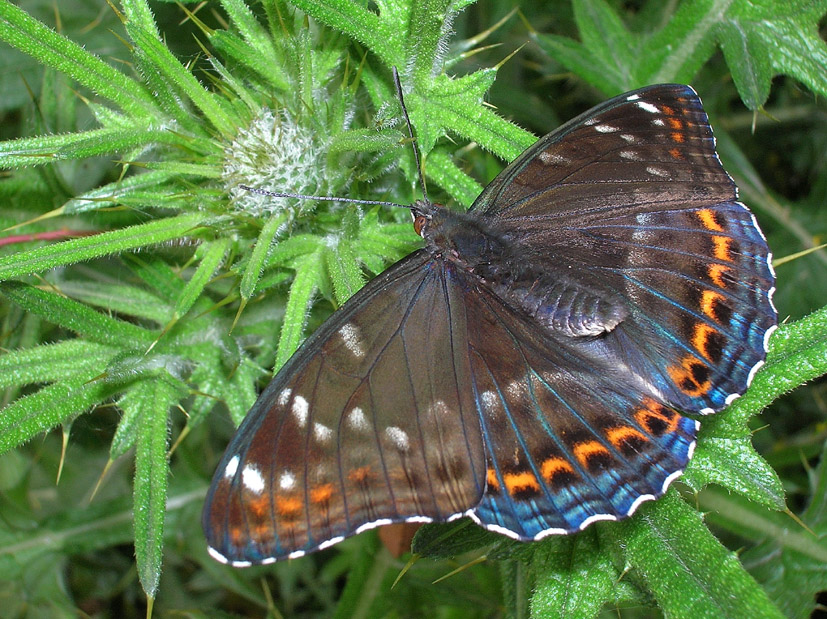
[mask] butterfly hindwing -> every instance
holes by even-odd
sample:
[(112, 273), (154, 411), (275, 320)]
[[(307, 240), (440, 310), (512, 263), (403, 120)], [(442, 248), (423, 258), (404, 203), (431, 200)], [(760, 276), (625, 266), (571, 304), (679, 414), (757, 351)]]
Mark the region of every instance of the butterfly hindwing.
[[(460, 292), (423, 250), (405, 259), (369, 283), (313, 335), (270, 384), (241, 425), (217, 471), (204, 512), (204, 526), (212, 552), (239, 566), (302, 554), (378, 524), (414, 520), (443, 520), (466, 511), (478, 502), (483, 492), (485, 469), (480, 425), (472, 394), (466, 387), (469, 371)], [(422, 324), (430, 325), (427, 335), (422, 333)]]
[(482, 526), (522, 539), (531, 539), (579, 530), (595, 520), (617, 519), (630, 515), (644, 500), (657, 498), (684, 468), (692, 453), (697, 423), (654, 399), (631, 368), (617, 366), (566, 338), (547, 333), (484, 289), (468, 296), (466, 306), (472, 382), (480, 413), (487, 454), (487, 489), (482, 501), (470, 513)]

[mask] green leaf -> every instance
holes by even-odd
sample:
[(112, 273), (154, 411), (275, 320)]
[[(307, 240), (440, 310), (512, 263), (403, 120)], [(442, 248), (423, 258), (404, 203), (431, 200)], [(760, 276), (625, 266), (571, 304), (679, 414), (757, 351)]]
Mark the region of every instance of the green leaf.
[(220, 265), (231, 244), (231, 240), (227, 238), (220, 238), (203, 246), (204, 251), (199, 266), (184, 287), (175, 305), (174, 319), (184, 316), (190, 309), (203, 292), (206, 286)]
[(278, 371), (297, 349), (302, 339), (303, 330), (306, 324), (309, 307), (323, 274), (324, 256), (324, 249), (304, 255), (294, 260), (295, 276), (290, 288), (280, 335), (276, 359), (274, 365), (274, 371)]
[(533, 564), (537, 574), (537, 581), (531, 601), (531, 612), (533, 617), (573, 617), (584, 618), (597, 616), (605, 604), (612, 599), (617, 579), (621, 577), (609, 559), (608, 555), (599, 545), (595, 529), (591, 528), (576, 535), (552, 539), (543, 543), (534, 555)]
[(427, 177), (435, 182), (457, 200), (458, 203), (467, 209), (481, 193), (483, 188), (480, 184), (461, 169), (444, 149), (436, 148), (430, 152), (425, 167)]
[(249, 300), (255, 292), (256, 286), (265, 268), (265, 262), (272, 247), (274, 239), (284, 228), (288, 218), (287, 212), (272, 214), (265, 223), (256, 241), (248, 262), (244, 269), (240, 285), (240, 294), (243, 300)]
[[(765, 519), (771, 521), (766, 525), (754, 518), (745, 517), (741, 518), (751, 530), (758, 530), (762, 535), (763, 541), (743, 554), (742, 561), (753, 574), (763, 583), (770, 596), (781, 609), (786, 617), (793, 619), (806, 619), (817, 614), (816, 605), (819, 594), (827, 589), (827, 504), (827, 448), (822, 450), (818, 468), (810, 472), (810, 502), (801, 516), (803, 526), (786, 515), (767, 514)], [(731, 505), (724, 505), (723, 517), (730, 515)], [(744, 534), (742, 529), (734, 533)], [(732, 511), (739, 511), (739, 505)]]
[(166, 130), (139, 128), (120, 128), (93, 130), (53, 136), (42, 136), (0, 142), (0, 167), (15, 168), (48, 164), (61, 160), (78, 159), (122, 153), (131, 149), (142, 148), (155, 144), (180, 144), (181, 138)]
[(647, 84), (669, 82), (689, 83), (720, 45), (742, 99), (749, 109), (759, 109), (767, 99), (772, 78), (779, 73), (795, 77), (823, 96), (827, 94), (827, 76), (822, 68), (827, 65), (827, 45), (818, 34), (818, 24), (827, 9), (826, 2), (795, 2), (796, 7), (770, 1), (740, 2), (705, 0), (681, 4), (668, 22), (659, 30), (633, 35), (612, 9), (602, 0), (579, 0), (575, 4), (575, 14), (582, 42), (578, 43), (557, 35), (535, 35), (538, 44), (551, 56), (607, 95), (611, 95)]
[(133, 23), (127, 23), (125, 28), (147, 59), (174, 87), (179, 89), (196, 105), (215, 128), (224, 135), (231, 136), (235, 133), (233, 121), (216, 95), (203, 87), (190, 71), (186, 69), (163, 43), (150, 33)]
[(359, 267), (359, 261), (354, 251), (353, 243), (345, 239), (340, 239), (335, 251), (326, 252), (325, 258), (328, 276), (333, 285), (334, 297), (340, 306), (366, 283)]
[(28, 312), (38, 315), (52, 323), (64, 327), (101, 344), (132, 348), (146, 349), (154, 340), (152, 332), (132, 324), (104, 315), (80, 303), (17, 281), (0, 283), (0, 293)]
[(191, 232), (207, 219), (208, 215), (204, 213), (193, 213), (153, 221), (91, 236), (62, 242), (18, 253), (0, 257), (0, 280), (8, 279), (36, 273), (56, 267), (92, 259), (127, 250), (166, 241), (184, 236)]
[(36, 392), (19, 398), (4, 408), (0, 420), (0, 455), (25, 443), (39, 434), (60, 424), (69, 422), (95, 405), (103, 402), (119, 390), (118, 385), (99, 380), (87, 383), (94, 376), (95, 372), (83, 373), (42, 388)]
[(10, 2), (1, 2), (0, 7), (0, 38), (21, 51), (32, 56), (42, 63), (66, 74), (84, 86), (119, 105), (123, 109), (139, 117), (151, 116), (156, 109), (150, 94), (143, 90), (137, 82), (126, 77), (74, 42), (60, 35), (33, 18)]
[(316, 19), (346, 34), (351, 38), (364, 44), (385, 61), (387, 66), (391, 66), (397, 63), (402, 57), (401, 50), (398, 46), (398, 36), (389, 33), (387, 27), (382, 27), (380, 17), (363, 6), (351, 0), (293, 0), (292, 4)]
[(536, 141), (536, 137), (530, 133), (497, 116), (491, 109), (482, 105), (483, 96), (494, 81), (496, 71), (488, 68), (460, 78), (451, 79), (444, 75), (440, 75), (427, 85), (427, 89), (417, 89), (411, 92), (406, 99), (417, 134), (417, 142), (423, 153), (429, 153), (438, 139), (443, 136), (445, 126), (466, 138), (477, 142), (482, 146), (508, 161), (515, 158)]
[(100, 372), (115, 354), (118, 349), (105, 345), (77, 339), (50, 344), (41, 345), (33, 348), (8, 352), (0, 357), (0, 389), (6, 389), (13, 386), (17, 387), (29, 384), (51, 382), (78, 375), (93, 375)]
[(734, 2), (727, 12), (728, 19), (719, 26), (716, 33), (742, 99), (749, 109), (756, 110), (768, 99), (771, 80), (776, 74), (785, 74), (794, 77), (822, 96), (827, 96), (827, 75), (824, 69), (827, 64), (827, 45), (819, 33), (819, 22), (827, 10), (827, 4), (824, 0), (781, 3), (764, 0), (745, 3)]
[(575, 18), (583, 46), (590, 51), (602, 68), (604, 78), (611, 82), (620, 84), (629, 82), (629, 71), (637, 59), (636, 41), (616, 12), (603, 0), (574, 0), (573, 5)]
[(699, 514), (689, 507), (673, 489), (656, 502), (642, 507), (636, 517), (601, 529), (604, 534), (611, 532), (611, 543), (655, 596), (666, 617), (710, 617), (723, 618), (763, 617), (770, 618), (783, 616), (752, 577), (745, 571), (735, 554), (724, 547), (705, 527)]
[(161, 375), (157, 378), (140, 382), (133, 387), (135, 404), (139, 409), (140, 420), (138, 424), (135, 459), (134, 505), (135, 553), (139, 578), (145, 592), (151, 598), (155, 597), (159, 583), (163, 550), (163, 539), (169, 469), (167, 458), (168, 430), (168, 410), (177, 400), (178, 395), (176, 386)]
[(134, 286), (81, 280), (71, 280), (61, 282), (60, 291), (67, 296), (91, 305), (108, 310), (108, 312), (150, 320), (158, 324), (164, 324), (170, 320), (172, 315), (172, 307), (157, 296), (143, 289)]

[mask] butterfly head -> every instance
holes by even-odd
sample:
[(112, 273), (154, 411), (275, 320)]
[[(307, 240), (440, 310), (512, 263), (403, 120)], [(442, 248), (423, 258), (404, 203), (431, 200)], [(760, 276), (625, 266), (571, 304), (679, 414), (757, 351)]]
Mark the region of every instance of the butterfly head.
[(427, 199), (416, 200), (410, 208), (415, 232), (422, 238), (427, 239), (430, 226), (436, 212), (442, 210), (442, 207), (431, 202)]

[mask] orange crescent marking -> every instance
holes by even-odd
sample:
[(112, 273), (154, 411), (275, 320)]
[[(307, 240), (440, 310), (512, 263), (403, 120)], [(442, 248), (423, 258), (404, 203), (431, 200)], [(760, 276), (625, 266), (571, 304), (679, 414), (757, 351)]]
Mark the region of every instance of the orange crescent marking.
[(678, 148), (673, 148), (668, 151), (670, 155), (673, 159), (682, 160), (685, 158), (681, 152)]
[(696, 212), (696, 215), (706, 229), (719, 232), (723, 232), (723, 229), (716, 220), (714, 212), (709, 209), (702, 209)]
[(678, 130), (683, 129), (684, 125), (683, 121), (679, 119), (675, 118), (668, 118), (667, 121), (672, 128), (673, 129)]
[(499, 479), (497, 477), (496, 470), (490, 467), (487, 471), (487, 486), (498, 492), (500, 489)]
[(650, 398), (646, 398), (643, 402), (643, 406), (635, 411), (634, 416), (639, 425), (652, 434), (654, 433), (648, 423), (650, 418), (658, 419), (666, 424), (667, 428), (666, 433), (672, 433), (676, 431), (680, 420), (680, 416), (676, 412), (661, 405)]
[(349, 480), (358, 483), (364, 482), (367, 478), (371, 476), (371, 466), (364, 466), (353, 470), (347, 476)]
[(256, 498), (248, 502), (247, 504), (251, 513), (260, 519), (263, 516), (269, 511), (270, 505), (269, 497), (266, 495), (261, 495)]
[(732, 261), (731, 251), (730, 246), (732, 242), (732, 238), (721, 236), (713, 236), (712, 239), (714, 247), (713, 253), (718, 260), (730, 262)]
[(582, 466), (587, 467), (589, 458), (594, 455), (601, 454), (608, 455), (609, 453), (608, 449), (597, 441), (588, 441), (576, 444), (573, 450), (575, 456), (581, 464)]
[(706, 290), (702, 293), (701, 304), (701, 309), (704, 314), (705, 315), (717, 321), (717, 318), (715, 312), (715, 304), (719, 301), (723, 301), (724, 296), (714, 291)]
[(570, 473), (574, 472), (572, 465), (564, 459), (559, 457), (550, 457), (543, 461), (541, 465), (541, 473), (544, 479), (548, 482), (550, 482), (556, 474), (561, 472)]
[(615, 448), (622, 449), (623, 444), (631, 438), (636, 438), (646, 442), (650, 441), (647, 437), (639, 431), (629, 426), (622, 426), (610, 429), (606, 433), (607, 438)]
[(703, 323), (698, 323), (695, 327), (692, 342), (693, 347), (701, 353), (705, 358), (711, 362), (714, 362), (707, 349), (708, 340), (711, 334), (717, 333), (717, 330)]
[(673, 141), (678, 143), (682, 143), (686, 140), (684, 134), (676, 131), (672, 133), (671, 132), (670, 136)]
[(540, 486), (534, 474), (529, 471), (524, 471), (517, 473), (506, 473), (503, 478), (508, 493), (512, 495), (521, 490), (525, 490), (540, 491)]
[(332, 483), (326, 483), (317, 487), (311, 488), (309, 493), (311, 502), (316, 503), (325, 503), (330, 499), (334, 491), (334, 487)]
[(300, 511), (301, 512), (303, 505), (302, 501), (296, 497), (276, 497), (275, 502), (276, 511), (281, 515), (287, 517), (296, 517)]
[(691, 355), (687, 355), (682, 360), (680, 366), (671, 366), (667, 370), (674, 383), (686, 394), (694, 397), (707, 393), (711, 386), (711, 381), (708, 379), (700, 383), (695, 379), (692, 371), (692, 367), (697, 364), (704, 365), (702, 361)]
[(713, 264), (708, 266), (708, 275), (715, 284), (722, 288), (727, 288), (727, 283), (723, 280), (723, 275), (729, 271), (730, 271), (730, 267), (723, 265)]

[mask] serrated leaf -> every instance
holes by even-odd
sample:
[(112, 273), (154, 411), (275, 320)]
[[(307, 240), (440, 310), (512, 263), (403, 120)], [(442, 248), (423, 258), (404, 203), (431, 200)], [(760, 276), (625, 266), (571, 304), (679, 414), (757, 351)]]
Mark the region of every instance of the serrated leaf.
[(762, 527), (765, 541), (743, 553), (742, 562), (764, 585), (770, 596), (789, 619), (805, 619), (816, 614), (815, 607), (819, 593), (827, 589), (827, 506), (827, 448), (822, 452), (818, 468), (811, 472), (811, 502), (801, 516), (805, 529), (786, 515), (775, 515), (775, 527)]
[(746, 572), (735, 554), (723, 546), (704, 525), (699, 514), (685, 503), (672, 489), (658, 501), (641, 507), (636, 517), (601, 529), (604, 539), (609, 540), (650, 589), (666, 617), (709, 617), (724, 618), (763, 617), (770, 618), (783, 616), (752, 577)]
[(194, 213), (162, 219), (82, 238), (65, 241), (27, 251), (23, 251), (0, 258), (0, 281), (39, 272), (55, 267), (67, 265), (185, 236), (208, 218), (205, 213)]
[(297, 349), (302, 339), (303, 330), (306, 324), (308, 309), (323, 275), (324, 255), (324, 249), (304, 255), (294, 260), (295, 276), (290, 288), (279, 340), (278, 349), (273, 371), (278, 371)]
[(17, 281), (0, 282), (0, 293), (14, 302), (27, 311), (40, 316), (54, 324), (62, 326), (99, 343), (123, 347), (137, 348), (149, 346), (155, 338), (151, 332), (135, 325), (104, 315), (80, 303)]
[(0, 356), (0, 389), (36, 383), (46, 383), (81, 374), (100, 373), (118, 349), (111, 346), (77, 339), (57, 343), (40, 345), (29, 349), (12, 351)]
[(621, 576), (612, 564), (606, 552), (600, 548), (595, 530), (591, 528), (576, 535), (557, 538), (542, 542), (541, 547), (537, 549), (533, 562), (537, 575), (537, 580), (531, 600), (531, 612), (533, 617), (576, 617), (584, 619), (596, 616), (607, 602), (612, 599), (617, 579)]
[(163, 537), (168, 481), (167, 445), (168, 441), (168, 418), (169, 408), (178, 398), (177, 388), (173, 383), (160, 377), (143, 381), (134, 386), (134, 396), (140, 420), (136, 425), (138, 431), (135, 458), (134, 506), (135, 552), (139, 578), (145, 592), (151, 598), (155, 597), (159, 583), (163, 549)]

